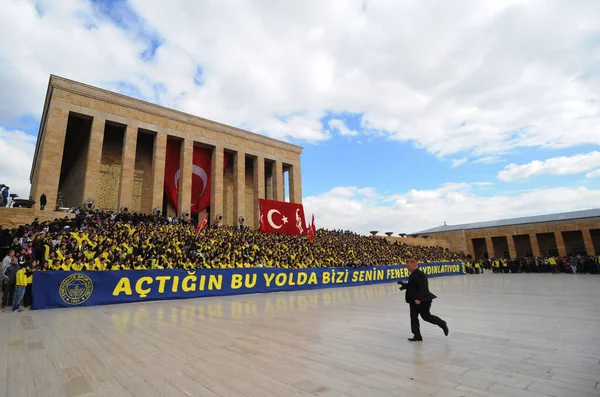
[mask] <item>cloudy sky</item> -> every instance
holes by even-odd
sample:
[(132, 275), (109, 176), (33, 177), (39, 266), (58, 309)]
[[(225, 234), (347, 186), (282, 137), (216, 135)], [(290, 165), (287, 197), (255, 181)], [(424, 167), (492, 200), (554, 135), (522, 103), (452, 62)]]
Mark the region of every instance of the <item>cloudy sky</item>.
[(315, 214), (317, 226), (367, 231), (414, 232), (439, 225), (598, 207), (600, 202), (600, 4), (597, 0), (559, 1), (511, 0), (498, 1), (334, 0), (281, 1), (277, 0), (235, 1), (172, 0), (167, 7), (161, 0), (3, 0), (0, 21), (0, 182), (9, 184), (20, 196), (28, 196), (31, 161), (49, 75), (56, 74), (304, 146), (302, 169), (305, 212)]

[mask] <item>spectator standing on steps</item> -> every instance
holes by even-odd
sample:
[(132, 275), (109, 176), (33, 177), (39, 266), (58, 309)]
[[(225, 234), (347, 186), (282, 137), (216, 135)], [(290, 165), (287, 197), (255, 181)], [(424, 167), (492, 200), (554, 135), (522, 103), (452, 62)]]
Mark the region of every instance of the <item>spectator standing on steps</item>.
[(28, 261), (24, 267), (18, 267), (15, 276), (15, 297), (12, 309), (13, 312), (21, 312), (20, 303), (24, 296), (27, 283), (27, 279), (26, 270), (31, 267), (31, 261)]
[(45, 193), (41, 193), (43, 194), (40, 197), (40, 209), (43, 211), (47, 203), (47, 199)]
[[(1, 271), (0, 275), (4, 274), (5, 270), (10, 266), (13, 258), (16, 258), (15, 252), (13, 249), (9, 249), (5, 257), (2, 258), (2, 266), (0, 270)], [(2, 291), (8, 291), (8, 284), (6, 279), (2, 276), (1, 276), (2, 286)], [(3, 296), (2, 303), (2, 308), (6, 307), (4, 298)]]

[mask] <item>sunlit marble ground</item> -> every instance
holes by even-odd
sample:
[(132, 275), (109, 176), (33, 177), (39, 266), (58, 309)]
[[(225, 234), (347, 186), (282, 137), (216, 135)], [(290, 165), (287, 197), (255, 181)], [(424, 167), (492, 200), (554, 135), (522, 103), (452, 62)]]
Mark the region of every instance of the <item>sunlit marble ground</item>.
[(431, 288), (438, 297), (431, 311), (449, 322), (450, 334), (447, 338), (438, 327), (422, 322), (423, 343), (410, 343), (409, 313), (402, 294), (394, 284), (309, 291), (157, 302), (0, 314), (0, 395), (17, 396), (331, 396), (531, 396), (600, 396), (600, 277), (588, 275), (504, 274), (482, 274), (430, 279)]

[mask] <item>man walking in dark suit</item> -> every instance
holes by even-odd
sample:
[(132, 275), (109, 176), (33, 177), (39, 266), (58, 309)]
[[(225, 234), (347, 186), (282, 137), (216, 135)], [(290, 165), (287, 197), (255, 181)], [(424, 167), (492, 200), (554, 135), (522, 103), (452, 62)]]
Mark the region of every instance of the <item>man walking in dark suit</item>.
[(438, 317), (431, 314), (430, 309), (432, 304), (432, 300), (437, 297), (429, 291), (427, 276), (422, 271), (418, 269), (418, 264), (416, 260), (412, 259), (407, 262), (407, 267), (410, 273), (407, 283), (400, 281), (397, 283), (402, 285), (400, 290), (406, 290), (405, 300), (410, 305), (411, 330), (414, 336), (408, 339), (411, 342), (424, 340), (420, 332), (419, 315), (425, 321), (439, 326), (443, 330), (445, 335), (448, 336), (449, 330), (446, 322)]

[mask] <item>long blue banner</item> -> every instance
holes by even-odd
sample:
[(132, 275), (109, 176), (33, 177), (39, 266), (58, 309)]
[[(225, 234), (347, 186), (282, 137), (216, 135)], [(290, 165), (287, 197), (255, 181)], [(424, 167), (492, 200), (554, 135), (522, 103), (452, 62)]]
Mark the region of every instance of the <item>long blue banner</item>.
[[(193, 271), (173, 270), (117, 271), (89, 272), (67, 272), (61, 271), (35, 272), (32, 285), (33, 309), (42, 309), (81, 306), (91, 306), (144, 301), (177, 299), (301, 290), (363, 285), (379, 283), (386, 283), (408, 278), (409, 273), (405, 265), (395, 265), (364, 268), (317, 268), (297, 270), (293, 269), (267, 268), (205, 269)], [(419, 265), (420, 269), (431, 277), (464, 274), (464, 264), (444, 262)]]

